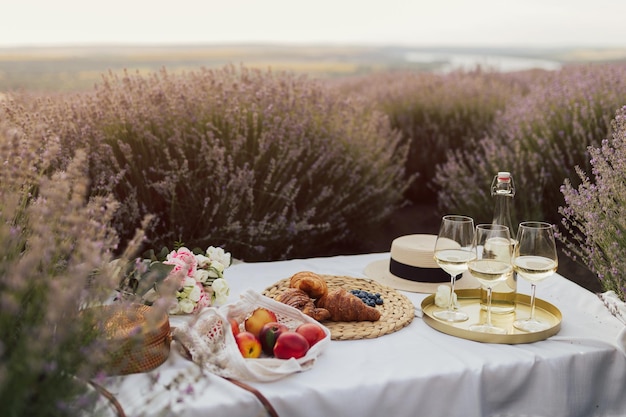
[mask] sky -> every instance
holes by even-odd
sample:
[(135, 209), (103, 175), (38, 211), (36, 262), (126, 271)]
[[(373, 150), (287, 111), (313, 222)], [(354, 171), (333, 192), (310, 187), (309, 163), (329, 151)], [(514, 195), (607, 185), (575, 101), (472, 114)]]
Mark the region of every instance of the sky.
[(103, 44), (134, 44), (149, 45), (190, 43), (201, 44), (250, 43), (398, 45), (407, 46), (454, 46), (607, 47), (626, 47), (626, 0), (326, 0), (109, 0), (101, 1), (77, 0), (0, 0), (0, 47)]

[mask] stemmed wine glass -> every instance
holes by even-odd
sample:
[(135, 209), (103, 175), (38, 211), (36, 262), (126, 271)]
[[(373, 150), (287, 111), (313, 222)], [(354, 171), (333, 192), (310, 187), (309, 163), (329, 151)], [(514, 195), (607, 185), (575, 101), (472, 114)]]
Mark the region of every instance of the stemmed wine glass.
[(549, 324), (535, 318), (535, 297), (536, 283), (554, 274), (558, 266), (558, 260), (553, 228), (551, 224), (543, 222), (530, 221), (520, 223), (517, 235), (517, 243), (513, 252), (513, 269), (520, 276), (531, 283), (531, 300), (530, 317), (526, 319), (519, 319), (514, 322), (514, 327), (527, 332), (537, 332), (549, 328)]
[(504, 281), (512, 270), (511, 259), (513, 247), (508, 227), (502, 225), (490, 224), (478, 224), (476, 228), (472, 250), (475, 255), (475, 259), (468, 262), (468, 271), (473, 276), (487, 289), (487, 318), (485, 323), (469, 325), (469, 330), (486, 333), (502, 334), (506, 334), (506, 330), (502, 328), (493, 325), (491, 319), (491, 309), (492, 291), (493, 287), (497, 282)]
[(435, 311), (433, 314), (436, 318), (451, 322), (458, 322), (467, 320), (469, 317), (465, 312), (457, 310), (454, 304), (454, 289), (456, 276), (466, 271), (468, 262), (474, 259), (475, 255), (471, 250), (474, 232), (474, 222), (472, 218), (466, 216), (454, 215), (445, 215), (442, 220), (435, 246), (434, 259), (439, 266), (451, 276), (451, 291), (448, 307), (444, 310)]

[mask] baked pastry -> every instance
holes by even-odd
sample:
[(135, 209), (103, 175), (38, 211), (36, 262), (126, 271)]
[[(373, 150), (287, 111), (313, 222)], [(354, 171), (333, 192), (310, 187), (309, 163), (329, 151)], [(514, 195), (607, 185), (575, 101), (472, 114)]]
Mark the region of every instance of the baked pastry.
[(379, 320), (381, 315), (380, 311), (373, 307), (367, 306), (361, 299), (342, 288), (336, 288), (331, 290), (324, 296), (317, 300), (315, 303), (318, 308), (325, 309), (330, 312), (330, 321), (375, 321)]
[(313, 318), (318, 321), (328, 320), (331, 315), (329, 311), (323, 308), (316, 307), (312, 298), (308, 294), (301, 290), (296, 288), (287, 288), (286, 290), (275, 297), (275, 300), (291, 306), (299, 310), (303, 313)]
[(309, 271), (304, 271), (294, 274), (290, 279), (290, 287), (299, 289), (305, 292), (312, 298), (317, 299), (327, 294), (328, 288), (326, 281), (319, 275)]

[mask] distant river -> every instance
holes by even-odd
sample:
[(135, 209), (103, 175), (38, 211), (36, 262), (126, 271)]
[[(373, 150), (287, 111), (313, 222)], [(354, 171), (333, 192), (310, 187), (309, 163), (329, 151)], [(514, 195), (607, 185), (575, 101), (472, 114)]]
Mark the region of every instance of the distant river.
[(441, 52), (408, 52), (404, 55), (406, 61), (418, 63), (431, 64), (438, 66), (438, 71), (447, 72), (459, 69), (470, 70), (474, 69), (479, 65), (484, 69), (498, 70), (504, 72), (518, 71), (532, 69), (557, 70), (561, 68), (561, 64), (557, 61), (524, 57), (505, 56), (501, 55), (450, 53)]

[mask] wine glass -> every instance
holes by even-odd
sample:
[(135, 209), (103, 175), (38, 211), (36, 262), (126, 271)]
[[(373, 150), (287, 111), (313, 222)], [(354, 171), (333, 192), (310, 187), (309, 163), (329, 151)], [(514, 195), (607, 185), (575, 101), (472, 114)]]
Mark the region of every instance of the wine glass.
[(436, 241), (434, 253), (434, 259), (439, 266), (451, 276), (451, 288), (449, 304), (445, 310), (435, 311), (433, 314), (436, 318), (451, 322), (459, 322), (467, 320), (469, 317), (465, 312), (457, 310), (454, 301), (454, 289), (456, 276), (467, 270), (467, 263), (476, 256), (471, 250), (474, 232), (474, 222), (472, 218), (466, 216), (454, 215), (446, 215), (442, 219), (438, 236)]
[(554, 274), (558, 266), (558, 260), (553, 228), (551, 224), (543, 222), (530, 221), (520, 223), (517, 235), (517, 243), (514, 248), (512, 262), (514, 271), (523, 278), (531, 283), (531, 298), (530, 317), (526, 319), (518, 319), (513, 324), (515, 328), (529, 332), (536, 332), (549, 328), (549, 324), (535, 318), (535, 297), (536, 283)]
[(490, 224), (478, 224), (476, 228), (472, 249), (476, 257), (468, 263), (468, 271), (473, 276), (487, 289), (487, 315), (486, 322), (481, 324), (474, 324), (469, 326), (469, 330), (478, 332), (498, 334), (506, 334), (506, 329), (492, 325), (491, 317), (491, 304), (493, 287), (496, 283), (506, 280), (509, 274), (512, 270), (511, 259), (513, 247), (508, 227), (502, 225)]

